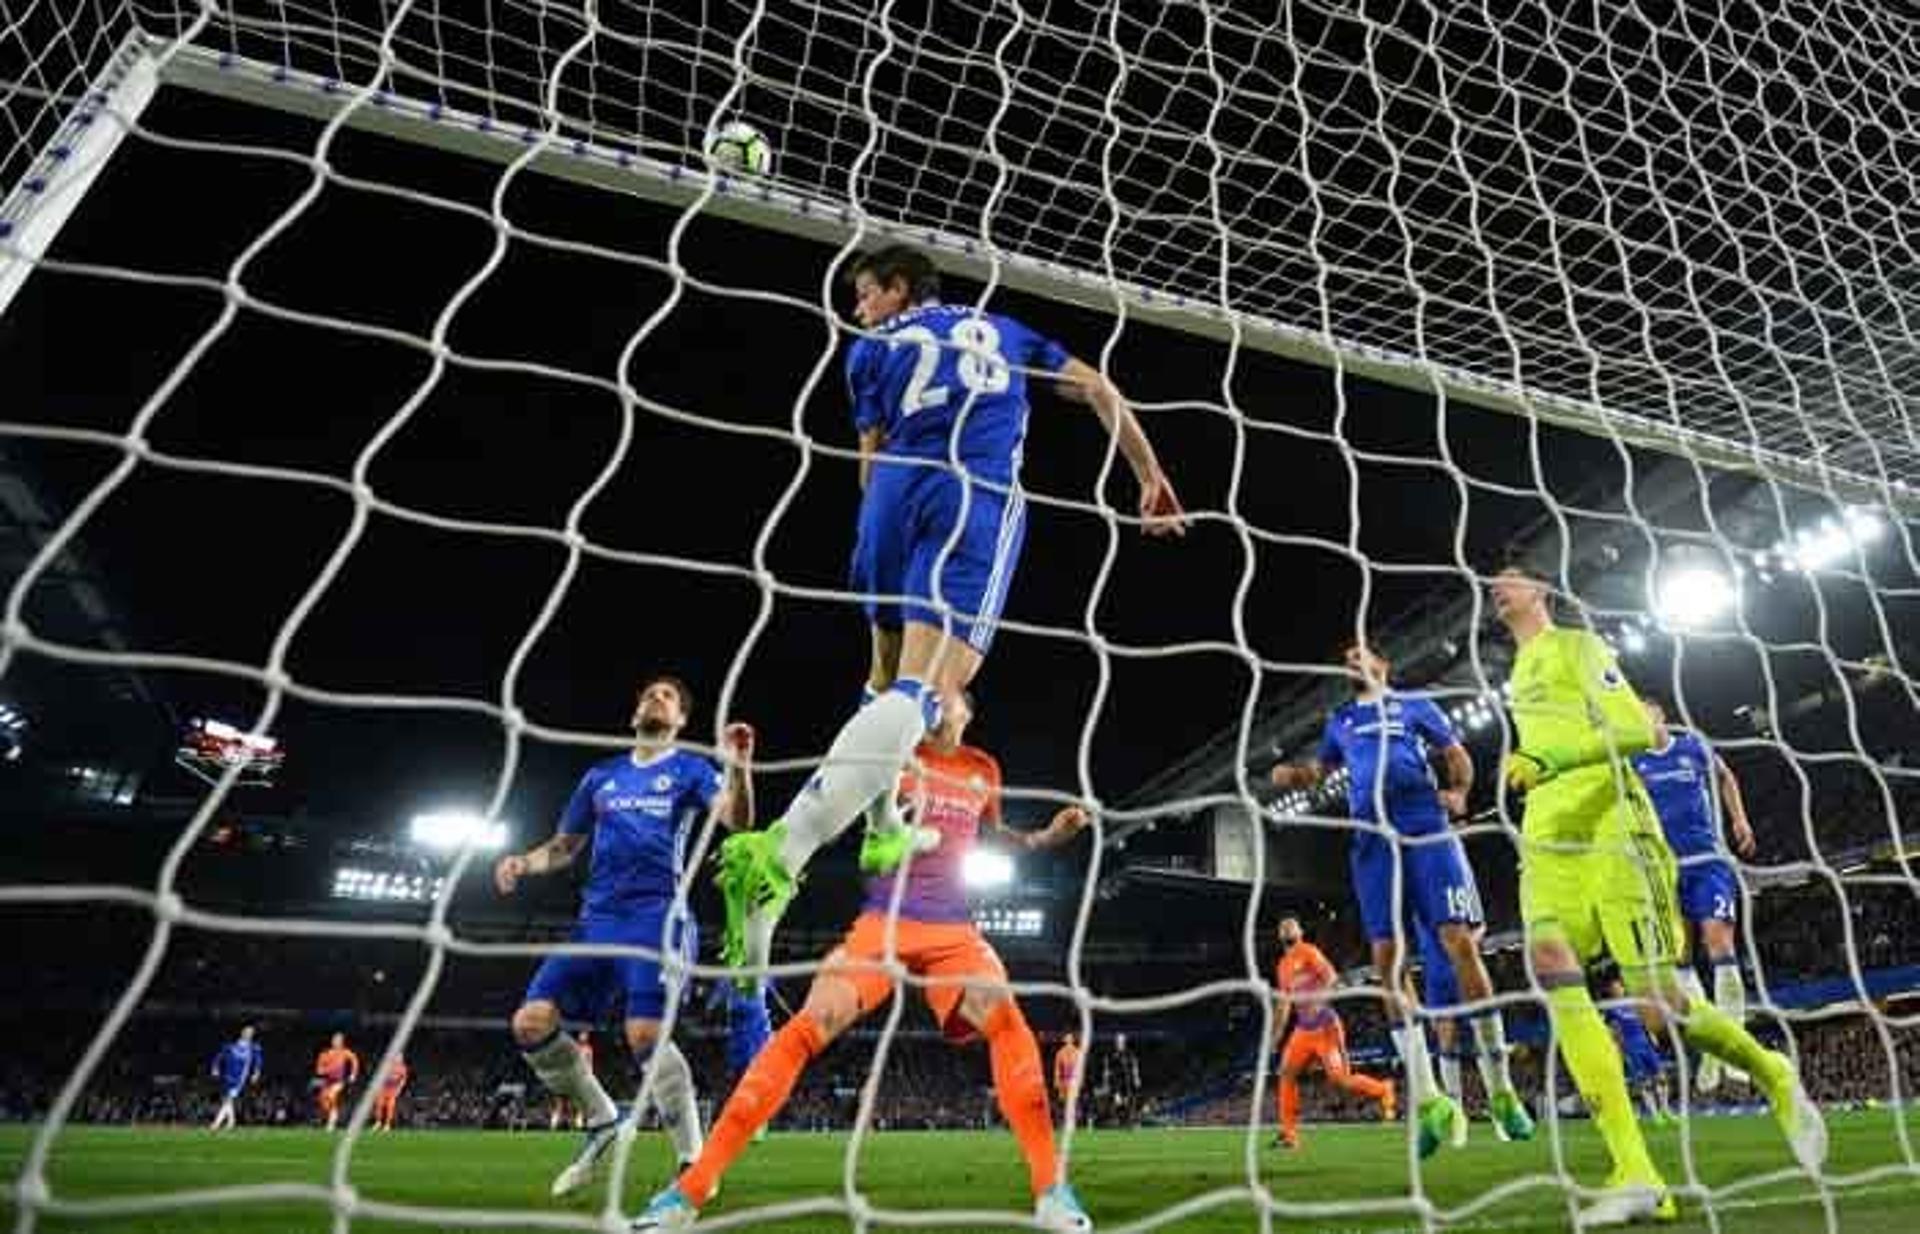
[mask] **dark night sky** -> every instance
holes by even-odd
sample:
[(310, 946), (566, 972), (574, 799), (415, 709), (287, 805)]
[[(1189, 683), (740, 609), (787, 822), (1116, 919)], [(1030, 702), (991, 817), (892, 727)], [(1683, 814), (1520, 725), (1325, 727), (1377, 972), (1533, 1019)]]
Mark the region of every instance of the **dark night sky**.
[[(1425, 563), (1429, 571), (1373, 575), (1373, 615), (1387, 617), (1426, 591), (1464, 586), (1448, 569), (1460, 519), (1477, 566), (1544, 505), (1475, 485), (1465, 508), (1439, 457), (1434, 399), (1349, 382), (1342, 452), (1325, 440), (1334, 409), (1332, 375), (1248, 351), (1237, 356), (1231, 389), (1245, 439), (1221, 407), (1225, 346), (1130, 325), (1114, 355), (1115, 374), (1138, 406), (1197, 525), (1177, 546), (1125, 533), (1093, 621), (1114, 646), (1107, 702), (1090, 718), (1100, 661), (1080, 633), (1108, 534), (1100, 517), (1038, 501), (1007, 616), (1054, 633), (1004, 632), (978, 685), (984, 714), (975, 737), (1000, 756), (1011, 784), (1073, 790), (1082, 726), (1092, 722), (1092, 792), (1111, 802), (1239, 715), (1251, 679), (1236, 657), (1213, 651), (1143, 656), (1130, 650), (1233, 637), (1234, 596), (1248, 560), (1224, 509), (1241, 448), (1237, 513), (1252, 529), (1328, 540), (1324, 547), (1256, 543), (1243, 623), (1252, 648), (1267, 659), (1320, 662), (1353, 620), (1361, 574), (1336, 547), (1350, 533), (1348, 465), (1359, 468), (1359, 549), (1376, 562)], [(81, 537), (139, 647), (262, 664), (283, 621), (348, 526), (351, 502), (334, 490), (140, 466)], [(378, 515), (291, 649), (296, 679), (329, 690), (498, 699), (507, 662), (557, 578), (565, 552), (550, 541), (441, 530)], [(422, 348), (242, 311), (152, 423), (155, 449), (343, 476), (431, 368)], [(613, 395), (572, 382), (454, 364), (375, 460), (369, 478), (383, 499), (439, 515), (555, 528), (613, 450), (621, 409)], [(713, 700), (761, 602), (750, 579), (587, 558), (525, 666), (516, 697), (540, 724), (618, 734), (635, 677), (658, 666), (682, 673), (704, 696), (696, 727), (711, 733)], [(0, 324), (0, 348), (22, 419), (120, 432), (223, 305), (218, 291), (43, 270)], [(485, 264), (495, 233), (474, 217), (337, 184), (249, 266), (246, 288), (275, 305), (425, 337), (453, 293)], [(216, 278), (309, 181), (298, 161), (130, 142), (63, 235), (57, 257)], [(674, 554), (742, 568), (800, 457), (792, 441), (690, 424), (641, 410), (631, 451), (582, 524), (591, 541), (617, 551)], [(500, 728), (484, 717), (288, 704), (278, 728), (292, 750), (288, 784), (315, 813), (374, 821), (447, 799), (484, 802), (499, 768)], [(448, 344), (465, 358), (512, 358), (610, 379), (629, 339), (671, 288), (644, 266), (519, 242), (452, 321)], [(782, 428), (828, 337), (813, 311), (691, 289), (633, 356), (627, 375), (648, 399), (740, 428)], [(734, 712), (759, 725), (767, 758), (821, 752), (863, 676), (867, 644), (855, 603), (780, 597), (747, 659)], [(841, 588), (858, 492), (849, 462), (821, 456), (769, 541), (767, 562), (783, 583)], [(650, 204), (522, 175), (507, 194), (506, 211), (521, 227), (660, 259), (674, 215)], [(688, 229), (680, 260), (706, 283), (816, 299), (830, 249), (704, 218)], [(343, 131), (330, 157), (335, 172), (485, 207), (500, 169)], [(1090, 415), (1044, 398), (1033, 417), (1025, 481), (1036, 495), (1085, 502), (1094, 492), (1102, 442)], [(316, 128), (172, 90), (145, 117), (156, 132), (306, 152)], [(1448, 418), (1448, 450), (1467, 477), (1493, 485), (1533, 484), (1519, 422), (1456, 406)], [(8, 454), (64, 510), (115, 461), (112, 450), (9, 440)], [(533, 742), (510, 804), (524, 835), (544, 829), (586, 751)], [(1547, 484), (1562, 499), (1621, 474), (1607, 443), (1546, 430)], [(1093, 359), (1111, 330), (1111, 317), (1004, 293), (994, 303)], [(156, 676), (181, 710), (246, 720), (259, 692), (213, 674)], [(852, 446), (837, 350), (803, 418), (819, 443)], [(1134, 500), (1122, 467), (1106, 493), (1123, 510)]]

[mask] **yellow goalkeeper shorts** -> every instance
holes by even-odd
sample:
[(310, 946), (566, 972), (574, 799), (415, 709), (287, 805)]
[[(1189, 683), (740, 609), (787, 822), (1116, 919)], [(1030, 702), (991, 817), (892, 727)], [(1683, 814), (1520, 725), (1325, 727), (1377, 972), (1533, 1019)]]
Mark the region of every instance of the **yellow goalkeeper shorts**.
[(1521, 916), (1529, 940), (1560, 937), (1584, 963), (1595, 959), (1604, 948), (1626, 973), (1677, 963), (1684, 940), (1677, 902), (1677, 864), (1662, 835), (1645, 825), (1653, 817), (1651, 807), (1638, 793), (1630, 793), (1610, 806), (1589, 847), (1531, 840), (1523, 833), (1520, 891)]

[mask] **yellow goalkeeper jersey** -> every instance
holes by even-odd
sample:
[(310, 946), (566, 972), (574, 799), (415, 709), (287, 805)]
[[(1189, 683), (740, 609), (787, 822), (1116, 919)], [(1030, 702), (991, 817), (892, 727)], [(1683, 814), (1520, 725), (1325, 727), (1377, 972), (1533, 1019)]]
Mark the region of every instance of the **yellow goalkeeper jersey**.
[(1527, 795), (1522, 824), (1523, 837), (1549, 842), (1590, 843), (1607, 818), (1616, 817), (1630, 830), (1659, 826), (1650, 809), (1613, 811), (1624, 795), (1644, 798), (1645, 791), (1626, 759), (1653, 744), (1651, 722), (1606, 644), (1591, 631), (1553, 627), (1542, 632), (1520, 648), (1513, 663), (1511, 711), (1518, 733), (1518, 749), (1542, 761), (1551, 776)]

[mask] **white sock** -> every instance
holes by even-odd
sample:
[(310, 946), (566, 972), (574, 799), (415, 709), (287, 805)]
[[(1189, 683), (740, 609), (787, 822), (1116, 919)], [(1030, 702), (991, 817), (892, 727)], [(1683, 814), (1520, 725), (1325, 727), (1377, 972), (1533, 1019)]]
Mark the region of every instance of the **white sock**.
[(1410, 1099), (1415, 1109), (1438, 1092), (1424, 1033), (1418, 1026), (1403, 1026), (1392, 1028), (1391, 1036), (1404, 1064)]
[(1457, 1054), (1449, 1051), (1444, 1051), (1439, 1054), (1438, 1062), (1440, 1083), (1447, 1094), (1457, 1101), (1464, 1100), (1462, 1087), (1463, 1079), (1461, 1063)]
[(860, 708), (841, 729), (820, 769), (791, 803), (783, 819), (787, 833), (779, 856), (787, 871), (798, 874), (816, 851), (836, 837), (878, 796), (890, 795), (902, 769), (926, 731), (929, 717), (915, 696), (920, 684), (904, 679)]
[(1477, 1054), (1476, 1062), (1486, 1094), (1489, 1099), (1497, 1092), (1511, 1090), (1513, 1086), (1509, 1068), (1508, 1052), (1502, 1017), (1497, 1011), (1472, 1018), (1471, 1023)]
[(573, 1039), (562, 1031), (534, 1049), (522, 1052), (523, 1057), (549, 1091), (572, 1102), (588, 1116), (591, 1124), (597, 1125), (612, 1121), (617, 1117), (617, 1108), (598, 1080), (588, 1068)]
[(1716, 961), (1713, 966), (1714, 980), (1714, 1005), (1737, 1023), (1744, 1024), (1746, 1017), (1746, 1005), (1744, 981), (1738, 962), (1730, 957), (1727, 962)]
[(1689, 1003), (1697, 1000), (1703, 1003), (1708, 1002), (1704, 989), (1697, 973), (1690, 963), (1678, 968), (1676, 974), (1678, 983)]
[(673, 1144), (677, 1160), (684, 1163), (699, 1157), (703, 1144), (703, 1134), (692, 1072), (683, 1054), (672, 1041), (657, 1045), (652, 1059), (653, 1075), (651, 1099)]

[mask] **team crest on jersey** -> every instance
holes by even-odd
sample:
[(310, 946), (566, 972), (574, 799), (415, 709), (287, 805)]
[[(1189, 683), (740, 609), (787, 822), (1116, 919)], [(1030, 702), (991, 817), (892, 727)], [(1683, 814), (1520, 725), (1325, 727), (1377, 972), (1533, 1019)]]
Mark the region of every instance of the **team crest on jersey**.
[(663, 793), (670, 789), (673, 783), (671, 775), (663, 773), (655, 777), (653, 784), (654, 792)]
[(976, 774), (969, 778), (968, 783), (969, 788), (977, 793), (984, 793), (987, 789), (987, 784), (983, 776)]
[(1617, 665), (1610, 665), (1600, 674), (1600, 682), (1603, 688), (1610, 690), (1618, 689), (1625, 685), (1625, 679)]

